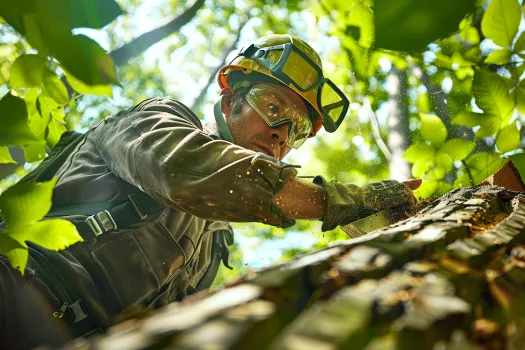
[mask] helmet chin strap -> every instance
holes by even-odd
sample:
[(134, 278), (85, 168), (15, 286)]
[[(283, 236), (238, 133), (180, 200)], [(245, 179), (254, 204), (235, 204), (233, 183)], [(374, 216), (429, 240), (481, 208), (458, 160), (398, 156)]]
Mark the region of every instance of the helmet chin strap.
[(214, 115), (219, 131), (224, 139), (229, 142), (234, 143), (233, 137), (227, 124), (223, 114), (221, 104), (222, 106), (222, 101), (225, 96), (222, 96), (215, 102), (214, 107)]

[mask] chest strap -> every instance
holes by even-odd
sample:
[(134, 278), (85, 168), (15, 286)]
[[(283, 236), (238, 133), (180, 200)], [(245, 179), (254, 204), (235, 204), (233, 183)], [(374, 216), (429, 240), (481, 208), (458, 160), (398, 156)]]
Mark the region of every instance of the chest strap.
[(141, 192), (129, 194), (127, 200), (114, 201), (108, 202), (98, 202), (69, 204), (54, 208), (53, 207), (46, 217), (62, 217), (76, 215), (88, 215), (87, 219), (80, 221), (71, 220), (84, 240), (88, 242), (95, 241), (100, 235), (117, 230), (118, 228), (127, 227), (146, 219), (150, 215), (155, 213), (165, 208), (165, 205), (152, 198), (144, 193)]

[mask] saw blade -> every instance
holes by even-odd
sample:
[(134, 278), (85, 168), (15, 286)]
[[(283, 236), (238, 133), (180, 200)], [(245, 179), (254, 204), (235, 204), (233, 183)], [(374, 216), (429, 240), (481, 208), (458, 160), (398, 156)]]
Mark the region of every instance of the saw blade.
[(361, 236), (391, 224), (395, 221), (386, 211), (380, 211), (361, 219), (341, 227), (341, 228), (349, 237), (353, 238)]

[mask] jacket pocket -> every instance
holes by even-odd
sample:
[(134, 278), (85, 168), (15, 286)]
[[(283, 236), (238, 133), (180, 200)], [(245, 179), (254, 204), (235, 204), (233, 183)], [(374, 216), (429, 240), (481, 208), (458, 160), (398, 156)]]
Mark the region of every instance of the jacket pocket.
[(116, 296), (123, 311), (134, 305), (166, 283), (181, 270), (184, 265), (186, 258), (180, 246), (173, 238), (160, 222), (156, 221), (131, 232), (123, 233), (121, 237), (114, 240), (92, 253), (95, 261), (102, 270), (107, 282)]

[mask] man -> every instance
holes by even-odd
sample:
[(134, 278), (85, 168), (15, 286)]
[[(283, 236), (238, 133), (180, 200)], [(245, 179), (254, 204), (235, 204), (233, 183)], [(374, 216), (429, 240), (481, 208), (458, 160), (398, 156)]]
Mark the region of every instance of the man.
[(330, 182), (317, 176), (312, 184), (298, 179), (296, 166), (280, 162), (288, 152), (316, 134), (323, 125), (328, 132), (334, 132), (345, 117), (349, 103), (343, 93), (329, 80), (323, 77), (320, 58), (312, 48), (299, 38), (286, 35), (269, 35), (241, 50), (238, 56), (218, 73), (222, 97), (215, 106), (216, 123), (203, 127), (197, 116), (179, 101), (159, 98), (151, 99), (106, 119), (88, 131), (57, 173), (58, 181), (54, 191), (54, 216), (61, 216), (74, 222), (85, 240), (57, 254), (32, 246), (30, 263), (38, 280), (43, 282), (54, 306), (55, 318), (66, 320), (74, 336), (81, 336), (112, 324), (123, 313), (162, 306), (210, 286), (221, 260), (227, 265), (227, 246), (233, 241), (233, 232), (228, 222), (260, 222), (287, 228), (298, 219), (322, 219), (324, 231), (360, 218), (365, 209), (381, 209), (405, 203), (415, 205), (414, 195), (406, 185), (390, 180), (362, 188)]

